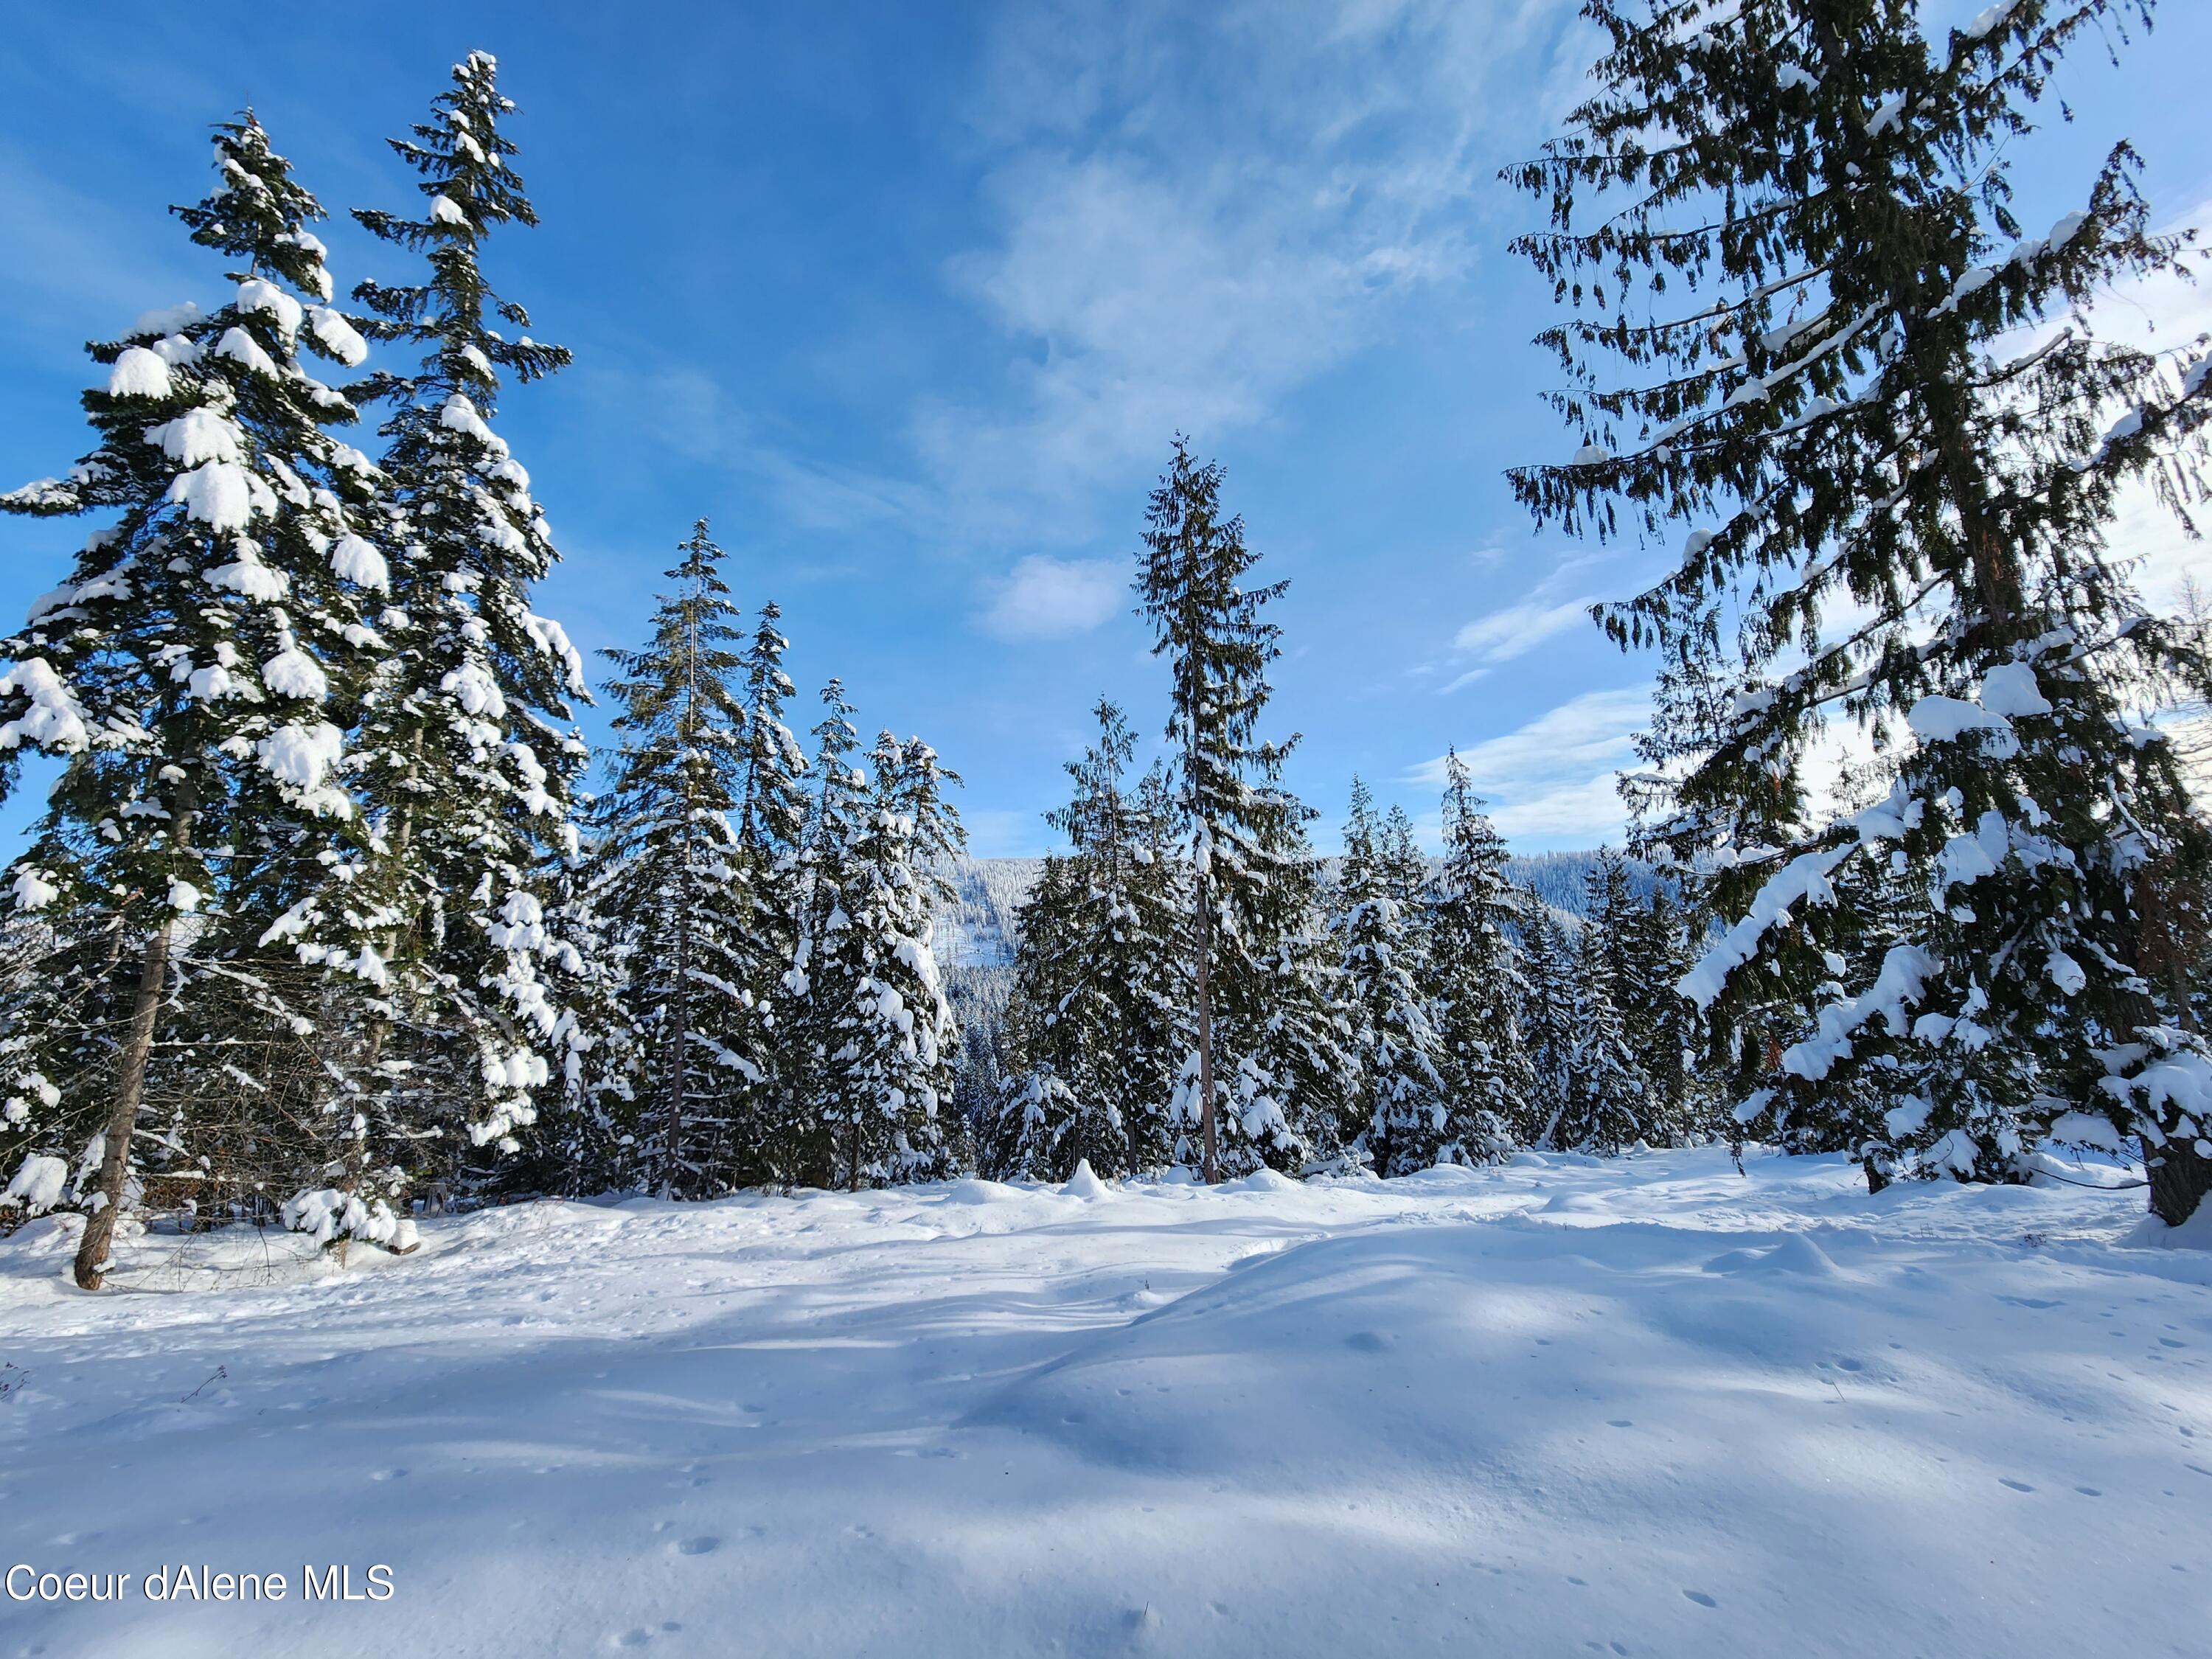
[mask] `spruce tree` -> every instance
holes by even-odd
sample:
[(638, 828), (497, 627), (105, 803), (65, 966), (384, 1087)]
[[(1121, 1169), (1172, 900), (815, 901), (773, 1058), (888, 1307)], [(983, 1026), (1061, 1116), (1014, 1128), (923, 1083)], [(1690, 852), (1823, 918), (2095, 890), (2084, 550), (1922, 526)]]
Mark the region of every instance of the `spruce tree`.
[(734, 821), (748, 750), (734, 608), (720, 570), (723, 555), (701, 520), (695, 527), (653, 620), (651, 642), (641, 651), (608, 651), (617, 674), (605, 689), (617, 707), (611, 786), (597, 805), (594, 860), (605, 872), (593, 896), (626, 944), (629, 969), (621, 998), (644, 1070), (636, 1093), (652, 1180), (663, 1196), (712, 1196), (730, 1188), (752, 1132), (748, 1109), (771, 1066), (766, 1010), (750, 998), (753, 900)]
[[(2169, 744), (2130, 720), (2134, 689), (2158, 678), (2205, 684), (2206, 665), (2182, 632), (2146, 616), (2105, 544), (2118, 489), (2146, 477), (2177, 504), (2212, 416), (2212, 358), (2139, 351), (2100, 337), (2087, 319), (2094, 295), (2117, 280), (2183, 269), (2182, 240), (2151, 234), (2130, 147), (2117, 145), (2077, 208), (2034, 235), (2010, 211), (2006, 150), (2032, 128), (2051, 69), (2085, 33), (2149, 21), (2148, 0), (2009, 0), (1931, 40), (1910, 0), (1750, 0), (1722, 15), (1696, 0), (1589, 0), (1609, 46), (1566, 135), (1510, 177), (1549, 201), (1553, 228), (1519, 244), (1576, 313), (1545, 335), (1573, 379), (1555, 401), (1583, 445), (1569, 464), (1516, 472), (1516, 489), (1540, 520), (1582, 531), (1689, 534), (1673, 574), (1604, 617), (1613, 637), (1681, 663), (1735, 634), (1727, 727), (1680, 780), (1667, 840), (1681, 862), (1708, 858), (1729, 931), (1685, 982), (1726, 1041), (1746, 1003), (1768, 1030), (1735, 1046), (1746, 1109), (1815, 1117), (1874, 1079), (1917, 1103), (1891, 1121), (1901, 1167), (1974, 1179), (2016, 1179), (2062, 1104), (2094, 1112), (2143, 1146), (2154, 1213), (2178, 1223), (2212, 1184), (2212, 1151), (2189, 1104), (2212, 1072), (2173, 988), (2154, 972), (2183, 913), (2164, 900), (2204, 866), (2209, 849)], [(1884, 801), (1840, 817), (1814, 810), (1806, 758), (1832, 719), (1871, 730), (1894, 778)], [(1886, 865), (1911, 908), (1894, 934), (1845, 910), (1853, 866)]]
[(511, 1193), (586, 1195), (638, 1189), (654, 1173), (645, 1164), (641, 1133), (652, 1101), (641, 1091), (661, 1075), (653, 1066), (652, 1031), (635, 1022), (629, 979), (635, 951), (659, 948), (659, 939), (641, 939), (623, 921), (616, 903), (628, 872), (611, 860), (596, 836), (585, 842), (556, 880), (548, 914), (552, 933), (568, 947), (557, 981), (569, 1028), (563, 1061), (521, 1156), (502, 1170), (501, 1187)]
[(1631, 1023), (1639, 989), (1632, 978), (1632, 934), (1636, 915), (1622, 861), (1607, 851), (1588, 873), (1585, 924), (1574, 957), (1572, 1042), (1567, 1052), (1563, 1114), (1553, 1132), (1553, 1144), (1605, 1154), (1616, 1153), (1634, 1142), (1652, 1138), (1650, 1085), (1638, 1059)]
[(1267, 1167), (1294, 1173), (1346, 1172), (1362, 1166), (1355, 1091), (1359, 1069), (1352, 1042), (1347, 988), (1328, 929), (1325, 866), (1304, 830), (1313, 811), (1290, 797), (1291, 811), (1265, 825), (1251, 846), (1249, 867), (1264, 878), (1253, 888), (1254, 907), (1240, 922), (1239, 933), (1259, 970), (1249, 1000), (1229, 1002), (1222, 1024), (1237, 1062), (1225, 1091), (1224, 1163), (1235, 1174)]
[(936, 915), (955, 898), (949, 876), (951, 862), (965, 847), (965, 833), (944, 790), (961, 781), (919, 738), (900, 740), (884, 730), (872, 752), (873, 809), (857, 849), (870, 896), (864, 920), (873, 931), (872, 956), (864, 996), (857, 1076), (876, 1105), (876, 1119), (861, 1126), (862, 1163), (878, 1181), (902, 1182), (943, 1179), (970, 1161), (951, 1109), (958, 1030), (933, 950)]
[[(1553, 1131), (1553, 1144), (1608, 1156), (1646, 1137), (1651, 1084), (1639, 1066), (1623, 1011), (1631, 989), (1620, 975), (1620, 957), (1607, 927), (1593, 913), (1575, 955), (1575, 1036), (1569, 1054), (1564, 1113)], [(1602, 883), (1601, 872), (1592, 872), (1589, 884)], [(1593, 912), (1600, 895), (1593, 890)]]
[(1575, 945), (1539, 895), (1531, 890), (1523, 894), (1519, 929), (1523, 956), (1526, 988), (1522, 1029), (1530, 1069), (1530, 1085), (1513, 1119), (1514, 1139), (1522, 1145), (1549, 1149), (1558, 1146), (1560, 1126), (1570, 1110), (1581, 1015)]
[(1455, 751), (1447, 756), (1443, 816), (1443, 860), (1432, 890), (1429, 981), (1434, 1002), (1447, 1119), (1439, 1161), (1485, 1164), (1507, 1156), (1513, 1144), (1512, 1125), (1524, 1115), (1536, 1084), (1522, 1035), (1522, 1009), (1528, 993), (1520, 956), (1510, 930), (1528, 913), (1506, 878), (1507, 850), (1473, 789), (1470, 774)]
[[(1193, 889), (1192, 974), (1194, 1048), (1187, 1060), (1178, 1107), (1198, 1144), (1183, 1146), (1209, 1182), (1220, 1178), (1224, 1137), (1238, 1142), (1235, 1162), (1302, 1168), (1308, 1146), (1293, 1122), (1298, 1103), (1287, 1096), (1289, 1071), (1318, 1059), (1337, 1013), (1315, 990), (1318, 870), (1303, 830), (1312, 813), (1279, 784), (1281, 769), (1293, 742), (1262, 742), (1256, 733), (1269, 693), (1265, 670), (1279, 653), (1279, 630), (1262, 613), (1286, 584), (1247, 588), (1242, 583), (1256, 563), (1240, 518), (1223, 516), (1221, 466), (1194, 462), (1186, 440), (1177, 435), (1169, 470), (1150, 497), (1137, 591), (1172, 675), (1169, 740), (1176, 752), (1177, 808), (1188, 836)], [(1284, 1062), (1270, 1070), (1263, 1049)]]
[[(250, 112), (216, 130), (217, 191), (196, 206), (175, 210), (196, 243), (232, 260), (230, 300), (210, 315), (189, 306), (143, 319), (123, 339), (88, 348), (107, 373), (83, 400), (100, 446), (68, 475), (0, 496), (5, 511), (38, 514), (114, 514), (18, 632), (0, 644), (0, 750), (8, 784), (26, 747), (64, 762), (33, 845), (4, 877), (19, 912), (46, 918), (70, 945), (6, 1037), (8, 1132), (48, 1156), (82, 1153), (77, 1188), (89, 1212), (75, 1267), (81, 1286), (99, 1289), (137, 1154), (134, 1143), (162, 1021), (200, 994), (180, 947), (186, 942), (228, 981), (226, 1006), (289, 1030), (300, 1014), (265, 985), (234, 977), (304, 870), (345, 858), (358, 828), (343, 775), (346, 711), (377, 635), (361, 618), (362, 589), (380, 587), (386, 560), (365, 536), (374, 474), (325, 428), (355, 418), (354, 405), (307, 369), (301, 348), (352, 368), (366, 353), (357, 331), (327, 303), (332, 290), (310, 222), (322, 216)], [(332, 1077), (311, 1079), (310, 1117), (343, 1112)], [(398, 1224), (380, 1201), (358, 1215), (360, 1230), (390, 1240)], [(175, 1157), (188, 1124), (170, 1121), (160, 1146)]]
[(1014, 988), (1007, 1015), (1022, 1062), (1006, 1086), (1010, 1122), (1001, 1141), (1021, 1149), (1004, 1167), (1039, 1179), (1066, 1180), (1087, 1158), (1096, 1173), (1109, 1178), (1164, 1164), (1170, 1152), (1169, 1108), (1183, 1044), (1182, 1025), (1184, 914), (1165, 844), (1170, 834), (1164, 781), (1155, 773), (1131, 789), (1127, 780), (1136, 742), (1120, 708), (1103, 697), (1094, 709), (1099, 736), (1067, 770), (1075, 787), (1070, 802), (1048, 816), (1071, 850), (1049, 860), (1021, 915)]
[(1635, 1011), (1630, 1025), (1637, 1038), (1638, 1065), (1650, 1084), (1650, 1114), (1644, 1130), (1647, 1139), (1678, 1146), (1705, 1134), (1711, 1128), (1711, 1104), (1696, 1054), (1705, 1041), (1697, 1008), (1679, 989), (1680, 981), (1695, 965), (1689, 921), (1668, 880), (1656, 882), (1648, 903), (1639, 908), (1630, 922), (1635, 981), (1644, 988), (1644, 1001)]
[(793, 968), (785, 975), (786, 1029), (779, 1047), (788, 1058), (787, 1106), (773, 1147), (779, 1176), (848, 1187), (943, 1177), (967, 1160), (963, 1130), (951, 1109), (959, 1031), (932, 945), (937, 908), (952, 899), (948, 874), (965, 836), (943, 789), (959, 781), (926, 743), (881, 734), (872, 752), (872, 775), (852, 763), (858, 737), (840, 682), (833, 679), (822, 695), (827, 713), (815, 728), (817, 789), (802, 854), (805, 919)]
[(860, 1054), (856, 1032), (868, 961), (854, 915), (862, 909), (866, 873), (858, 861), (868, 779), (852, 763), (859, 740), (841, 680), (833, 678), (820, 693), (825, 713), (811, 731), (817, 746), (810, 765), (816, 783), (801, 854), (802, 926), (792, 966), (783, 977), (783, 1045), (786, 1060), (781, 1111), (770, 1141), (769, 1159), (780, 1184), (834, 1185), (840, 1177), (839, 1149), (860, 1144), (861, 1103), (847, 1091), (848, 1070)]
[(1442, 1042), (1416, 972), (1422, 964), (1414, 946), (1413, 915), (1406, 897), (1419, 887), (1401, 855), (1394, 861), (1390, 832), (1377, 820), (1368, 787), (1354, 778), (1333, 925), (1348, 1006), (1354, 1068), (1354, 1117), (1360, 1126), (1358, 1140), (1380, 1176), (1399, 1175), (1433, 1166), (1447, 1140), (1446, 1086), (1441, 1073)]
[(588, 750), (569, 723), (569, 697), (588, 700), (581, 662), (559, 623), (532, 611), (530, 593), (558, 557), (526, 471), (490, 425), (503, 375), (526, 385), (568, 363), (566, 349), (531, 339), (524, 308), (495, 293), (480, 265), (482, 242), (498, 225), (536, 222), (501, 124), (514, 107), (497, 89), (495, 60), (472, 52), (411, 139), (392, 140), (392, 149), (421, 176), (422, 216), (362, 210), (355, 216), (375, 238), (423, 256), (428, 270), (416, 284), (362, 283), (355, 295), (375, 315), (374, 336), (422, 350), (414, 373), (379, 376), (373, 390), (393, 407), (383, 426), (389, 532), (401, 553), (392, 564), (391, 603), (378, 620), (390, 647), (364, 697), (357, 774), (377, 830), (374, 855), (299, 910), (289, 925), (309, 953), (328, 951), (333, 925), (362, 918), (379, 938), (369, 976), (383, 994), (371, 1038), (382, 1073), (374, 1115), (417, 1146), (427, 1168), (462, 1164), (468, 1144), (510, 1154), (578, 1031), (560, 1005), (560, 969), (568, 949), (547, 925), (547, 901), (579, 842), (573, 789)]
[[(763, 604), (740, 663), (744, 747), (735, 817), (736, 852), (748, 888), (750, 917), (737, 983), (740, 997), (762, 1021), (771, 1077), (756, 1089), (752, 1113), (759, 1133), (768, 1133), (786, 1088), (775, 1068), (782, 1063), (784, 1036), (780, 1026), (783, 976), (794, 961), (803, 921), (804, 889), (801, 854), (807, 818), (806, 761), (784, 717), (793, 687), (781, 664), (789, 643), (780, 631), (781, 611), (772, 601)], [(750, 1182), (771, 1178), (766, 1165), (758, 1163), (744, 1176)]]
[(1091, 1094), (1085, 1085), (1117, 1035), (1113, 1004), (1092, 977), (1083, 953), (1086, 879), (1078, 858), (1048, 855), (1037, 881), (1018, 913), (1020, 941), (1006, 1024), (1016, 1062), (1001, 1082), (985, 1169), (993, 1177), (1065, 1182), (1085, 1158), (1109, 1177), (1121, 1172), (1127, 1140), (1117, 1103), (1109, 1094)]

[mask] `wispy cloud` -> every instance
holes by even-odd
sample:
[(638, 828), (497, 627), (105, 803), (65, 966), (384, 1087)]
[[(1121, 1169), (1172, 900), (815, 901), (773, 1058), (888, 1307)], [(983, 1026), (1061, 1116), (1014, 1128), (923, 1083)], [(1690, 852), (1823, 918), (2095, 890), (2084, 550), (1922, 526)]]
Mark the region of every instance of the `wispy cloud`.
[[(1650, 719), (1650, 687), (1636, 686), (1583, 693), (1508, 733), (1477, 743), (1459, 751), (1501, 833), (1523, 839), (1592, 842), (1618, 835), (1625, 820), (1613, 780), (1633, 758), (1632, 738)], [(1441, 755), (1408, 771), (1407, 781), (1434, 791), (1444, 783), (1446, 760)]]
[(1437, 690), (1437, 696), (1449, 695), (1485, 677), (1493, 666), (1517, 659), (1561, 633), (1588, 623), (1593, 595), (1572, 592), (1581, 572), (1594, 564), (1605, 562), (1605, 555), (1583, 554), (1563, 557), (1522, 599), (1471, 620), (1461, 627), (1452, 641), (1451, 653), (1467, 666)]
[(1040, 640), (1066, 637), (1097, 628), (1121, 608), (1127, 595), (1126, 573), (1120, 562), (1105, 560), (1060, 560), (1036, 554), (1019, 560), (1010, 576), (997, 585), (996, 595), (980, 619), (987, 631), (1006, 640)]
[(1587, 621), (1591, 601), (1584, 597), (1551, 605), (1531, 599), (1493, 612), (1463, 625), (1454, 640), (1455, 649), (1475, 654), (1486, 665), (1502, 663), (1521, 656), (1565, 629)]
[(1226, 431), (1268, 419), (1291, 392), (1358, 351), (1383, 331), (1402, 295), (1467, 271), (1474, 258), (1467, 204), (1492, 164), (1477, 157), (1476, 134), (1509, 103), (1536, 95), (1511, 79), (1516, 52), (1543, 39), (1567, 9), (1558, 0), (1340, 0), (1192, 9), (1151, 0), (1112, 8), (1041, 2), (1012, 9), (987, 55), (971, 116), (995, 232), (947, 263), (946, 276), (1016, 348), (992, 395), (923, 404), (911, 428), (924, 467), (974, 514), (1000, 514), (1000, 534), (1085, 536), (1094, 527), (1079, 506), (1102, 484), (1121, 484), (1180, 428), (1215, 444)]

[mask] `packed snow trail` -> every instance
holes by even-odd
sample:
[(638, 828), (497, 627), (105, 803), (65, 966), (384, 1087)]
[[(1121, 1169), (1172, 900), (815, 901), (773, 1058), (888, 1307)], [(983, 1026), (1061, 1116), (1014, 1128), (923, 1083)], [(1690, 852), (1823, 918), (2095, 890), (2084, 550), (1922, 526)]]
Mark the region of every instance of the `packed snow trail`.
[[(544, 1203), (428, 1223), (422, 1252), (330, 1275), (290, 1237), (139, 1238), (99, 1298), (66, 1285), (74, 1223), (46, 1219), (1, 1243), (0, 1567), (137, 1574), (119, 1604), (0, 1601), (0, 1654), (881, 1655), (886, 1659), (1042, 1654), (1923, 1655), (1954, 1659), (2202, 1654), (2212, 1588), (2212, 1253), (2137, 1243), (2136, 1193), (1908, 1186), (1869, 1199), (1841, 1160), (1753, 1158), (1744, 1178), (1715, 1150), (1301, 1187), (1266, 1175), (1216, 1191), (1138, 1184), (1089, 1196), (981, 1183), (696, 1205)], [(138, 1581), (178, 1563), (289, 1577), (283, 1603), (149, 1602)], [(389, 1565), (389, 1601), (302, 1602), (301, 1567)]]

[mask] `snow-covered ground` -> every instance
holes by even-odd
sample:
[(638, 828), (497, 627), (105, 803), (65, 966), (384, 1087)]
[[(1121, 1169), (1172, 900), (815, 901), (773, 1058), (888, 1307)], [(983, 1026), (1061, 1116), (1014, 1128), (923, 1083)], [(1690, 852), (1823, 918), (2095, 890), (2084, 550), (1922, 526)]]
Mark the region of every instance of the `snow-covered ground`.
[[(1079, 1194), (983, 1184), (689, 1206), (545, 1203), (428, 1224), (422, 1252), (325, 1276), (293, 1238), (143, 1239), (100, 1298), (67, 1287), (70, 1222), (39, 1221), (1, 1245), (0, 1566), (136, 1574), (119, 1604), (0, 1603), (0, 1654), (878, 1655), (1657, 1655), (2203, 1656), (2212, 1632), (2212, 1252), (2142, 1243), (2134, 1193), (1916, 1186), (1869, 1200), (1839, 1161), (1755, 1158), (1741, 1177), (1721, 1152), (1703, 1151), (1302, 1188), (1267, 1176), (1210, 1192), (1164, 1184)], [(287, 1577), (283, 1603), (148, 1602), (143, 1575), (177, 1564)], [(301, 1567), (389, 1565), (388, 1601), (302, 1602)]]

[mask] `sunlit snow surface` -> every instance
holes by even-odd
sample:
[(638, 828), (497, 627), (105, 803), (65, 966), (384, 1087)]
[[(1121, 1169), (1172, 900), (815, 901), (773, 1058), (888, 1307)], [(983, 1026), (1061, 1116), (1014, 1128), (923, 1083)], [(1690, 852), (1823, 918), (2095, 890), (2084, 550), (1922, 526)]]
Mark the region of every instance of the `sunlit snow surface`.
[(2212, 1252), (2139, 1242), (2136, 1192), (1912, 1186), (1869, 1200), (1840, 1161), (1755, 1158), (1740, 1177), (1723, 1152), (1705, 1151), (1303, 1188), (1267, 1176), (1213, 1191), (1142, 1184), (1085, 1197), (986, 1183), (701, 1205), (543, 1203), (427, 1224), (421, 1253), (324, 1277), (286, 1237), (141, 1238), (98, 1300), (66, 1287), (70, 1224), (40, 1221), (1, 1244), (0, 1565), (136, 1572), (185, 1560), (232, 1571), (388, 1563), (398, 1593), (382, 1604), (68, 1606), (0, 1604), (0, 1653), (886, 1655), (1269, 1654), (2148, 1656), (2203, 1653), (2212, 1582)]

